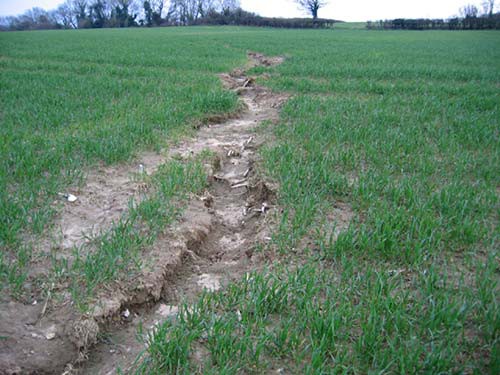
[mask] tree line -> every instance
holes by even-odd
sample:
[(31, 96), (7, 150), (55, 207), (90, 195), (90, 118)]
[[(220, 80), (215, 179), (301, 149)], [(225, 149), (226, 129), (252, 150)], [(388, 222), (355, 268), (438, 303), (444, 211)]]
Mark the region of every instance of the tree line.
[(221, 13), (215, 12), (209, 12), (206, 16), (199, 19), (192, 23), (194, 25), (228, 25), (251, 26), (263, 27), (284, 28), (333, 28), (334, 23), (342, 21), (331, 20), (333, 19), (311, 18), (278, 18), (262, 17), (254, 13), (248, 12), (238, 7), (237, 9)]
[(367, 22), (367, 29), (412, 30), (471, 30), (500, 29), (500, 13), (494, 13), (495, 5), (495, 0), (486, 0), (482, 2), (483, 7), (482, 12), (474, 5), (468, 4), (459, 9), (460, 16), (447, 19), (404, 19), (382, 20), (373, 22), (371, 21)]
[(144, 0), (67, 0), (56, 9), (49, 11), (39, 8), (34, 8), (18, 16), (4, 17), (0, 20), (0, 24), (4, 29), (15, 30), (60, 29), (71, 29), (115, 27), (163, 26), (178, 25), (189, 25), (211, 13), (225, 13), (233, 11), (240, 7), (239, 0)]
[(318, 10), (327, 3), (322, 0), (294, 0), (300, 8), (311, 14), (312, 19), (302, 18), (289, 19), (262, 17), (250, 12), (241, 9), (239, 0), (67, 0), (56, 9), (49, 11), (39, 8), (34, 8), (18, 16), (0, 18), (0, 29), (5, 30), (69, 29), (116, 27), (142, 27), (192, 25), (238, 25), (291, 28), (308, 28), (331, 27), (335, 21), (331, 20), (318, 18)]
[(445, 20), (441, 19), (400, 19), (377, 21), (368, 21), (366, 27), (369, 29), (402, 30), (482, 30), (493, 29), (500, 30), (500, 13), (496, 13), (491, 17), (462, 18), (456, 17)]

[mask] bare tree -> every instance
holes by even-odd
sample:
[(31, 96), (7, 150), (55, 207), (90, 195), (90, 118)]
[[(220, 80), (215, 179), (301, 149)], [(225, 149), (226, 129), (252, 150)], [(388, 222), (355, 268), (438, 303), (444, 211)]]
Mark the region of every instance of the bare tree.
[(77, 24), (76, 15), (73, 11), (70, 1), (66, 1), (66, 2), (60, 5), (56, 10), (54, 14), (58, 22), (64, 26), (64, 28), (77, 28)]
[(1, 31), (6, 30), (8, 30), (11, 24), (12, 24), (12, 19), (15, 17), (9, 16), (5, 17), (5, 16), (1, 17), (0, 18), (0, 29)]
[(137, 4), (135, 0), (111, 0), (108, 5), (111, 11), (109, 18), (106, 22), (106, 26), (115, 27), (127, 27), (136, 25), (136, 21), (138, 9)]
[(16, 17), (9, 17), (5, 18), (2, 22), (7, 22), (8, 29), (15, 30), (28, 30), (51, 29), (56, 29), (61, 27), (58, 23), (58, 16), (53, 12), (49, 12), (39, 7), (35, 7)]
[(176, 20), (179, 24), (184, 25), (188, 25), (195, 17), (192, 11), (196, 10), (196, 0), (172, 0), (170, 3), (169, 12)]
[(162, 24), (163, 21), (168, 22), (169, 16), (170, 18), (170, 14), (168, 11), (165, 20), (163, 18), (163, 9), (170, 9), (169, 5), (170, 1), (166, 0), (144, 0), (142, 4), (143, 4), (144, 15), (145, 19), (144, 20), (147, 26), (158, 26)]
[(154, 13), (155, 12), (158, 16), (160, 19), (162, 16), (163, 10), (166, 6), (168, 2), (169, 1), (161, 0), (150, 0), (149, 2)]
[(315, 21), (318, 17), (318, 13), (319, 9), (323, 7), (327, 4), (327, 0), (295, 0), (299, 7), (304, 10), (311, 14)]
[(489, 16), (490, 17), (494, 16), (493, 15), (494, 10), (495, 6), (495, 0), (484, 0), (482, 3), (483, 11), (484, 9), (484, 14)]
[(460, 12), (463, 18), (476, 18), (478, 14), (478, 9), (475, 5), (469, 4), (460, 8)]
[(169, 14), (180, 24), (183, 25), (188, 25), (193, 23), (200, 18), (204, 17), (212, 11), (224, 12), (230, 11), (239, 7), (239, 0), (170, 0)]
[(219, 11), (224, 12), (232, 11), (236, 9), (241, 7), (240, 5), (240, 1), (238, 0), (219, 0)]
[(110, 18), (112, 9), (110, 0), (93, 0), (89, 6), (89, 17), (92, 23), (92, 28), (100, 28), (105, 27), (107, 22)]
[(198, 12), (201, 18), (205, 17), (209, 12), (216, 11), (218, 7), (217, 1), (215, 0), (197, 0), (198, 8)]
[(90, 21), (88, 12), (90, 11), (88, 1), (86, 0), (68, 0), (69, 5), (76, 20), (76, 24), (77, 28), (90, 27)]

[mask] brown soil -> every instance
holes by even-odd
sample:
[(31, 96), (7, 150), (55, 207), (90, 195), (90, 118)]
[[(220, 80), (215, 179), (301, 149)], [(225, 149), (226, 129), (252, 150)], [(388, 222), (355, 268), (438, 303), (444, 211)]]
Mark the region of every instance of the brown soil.
[[(273, 188), (257, 178), (254, 168), (255, 151), (265, 140), (254, 130), (264, 120), (277, 121), (279, 108), (288, 97), (255, 84), (255, 79), (246, 75), (244, 69), (238, 69), (229, 74), (222, 74), (221, 79), (226, 88), (238, 92), (245, 107), (237, 117), (199, 130), (195, 138), (186, 140), (162, 154), (143, 154), (134, 165), (101, 168), (88, 174), (86, 186), (71, 192), (79, 198), (75, 203), (65, 203), (55, 224), (55, 236), (39, 242), (38, 251), (42, 253), (57, 250), (58, 256), (70, 258), (72, 248), (83, 244), (92, 233), (107, 230), (125, 212), (132, 197), (138, 198), (143, 187), (134, 177), (141, 163), (149, 175), (171, 157), (187, 158), (208, 149), (219, 156), (220, 168), (213, 172), (209, 189), (202, 196), (192, 200), (178, 223), (161, 235), (153, 247), (143, 254), (145, 267), (139, 276), (122, 285), (110, 285), (101, 291), (95, 303), (87, 314), (80, 315), (72, 305), (70, 297), (66, 295), (26, 304), (15, 302), (2, 303), (0, 327), (0, 373), (73, 373), (104, 374), (116, 372), (117, 367), (127, 371), (143, 348), (135, 336), (139, 323), (148, 328), (174, 315), (181, 299), (193, 300), (203, 289), (216, 290), (251, 270), (258, 269), (265, 261), (262, 254), (254, 251), (258, 244), (265, 244), (269, 239), (276, 203)], [(282, 57), (270, 58), (250, 52), (248, 67), (277, 65), (283, 61)], [(40, 263), (34, 267), (32, 277), (45, 272), (50, 268), (41, 257)]]

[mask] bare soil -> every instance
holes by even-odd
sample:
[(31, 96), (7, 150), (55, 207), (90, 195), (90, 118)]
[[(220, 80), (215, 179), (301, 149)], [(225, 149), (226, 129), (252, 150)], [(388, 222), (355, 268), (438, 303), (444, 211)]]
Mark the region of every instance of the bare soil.
[[(108, 286), (100, 292), (89, 313), (81, 315), (72, 305), (70, 297), (62, 292), (57, 297), (41, 300), (36, 296), (26, 304), (2, 300), (0, 328), (0, 373), (10, 374), (25, 373), (77, 373), (100, 374), (115, 373), (118, 368), (127, 371), (143, 348), (136, 338), (138, 324), (150, 329), (163, 320), (173, 318), (181, 300), (193, 300), (203, 289), (216, 290), (252, 270), (257, 269), (266, 262), (263, 254), (255, 251), (258, 245), (269, 241), (276, 210), (275, 188), (260, 180), (255, 170), (256, 149), (266, 140), (254, 131), (262, 121), (276, 121), (282, 104), (288, 99), (287, 95), (274, 93), (256, 84), (254, 78), (246, 75), (246, 69), (256, 66), (271, 66), (283, 62), (281, 57), (270, 58), (250, 52), (248, 66), (220, 76), (226, 88), (234, 90), (239, 94), (244, 107), (238, 115), (221, 123), (201, 128), (194, 139), (188, 139), (160, 154), (147, 153), (140, 156), (135, 164), (101, 168), (88, 174), (85, 186), (70, 192), (79, 198), (75, 203), (65, 203), (55, 224), (55, 230), (51, 237), (40, 241), (37, 249), (40, 253), (57, 251), (58, 256), (70, 258), (72, 249), (83, 244), (97, 231), (105, 231), (126, 212), (131, 197), (138, 199), (143, 188), (134, 176), (142, 163), (147, 174), (151, 174), (163, 163), (174, 157), (187, 158), (208, 149), (218, 155), (219, 167), (212, 170), (209, 189), (202, 195), (191, 200), (180, 221), (165, 231), (151, 248), (143, 254), (144, 269), (140, 275), (126, 283)], [(33, 267), (32, 277), (48, 272), (50, 266), (45, 257), (40, 257), (39, 263)]]

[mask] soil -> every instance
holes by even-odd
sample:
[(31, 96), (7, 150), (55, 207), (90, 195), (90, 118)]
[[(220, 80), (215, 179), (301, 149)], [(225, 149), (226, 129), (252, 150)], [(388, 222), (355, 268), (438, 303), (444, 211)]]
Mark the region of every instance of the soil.
[[(245, 70), (255, 66), (271, 66), (283, 62), (281, 57), (270, 58), (250, 52), (248, 66), (220, 76), (225, 87), (237, 92), (245, 106), (238, 115), (221, 123), (200, 128), (194, 139), (188, 139), (160, 154), (147, 153), (140, 156), (135, 164), (100, 168), (87, 174), (86, 185), (79, 189), (67, 192), (77, 196), (77, 202), (65, 202), (49, 239), (39, 241), (37, 252), (57, 252), (58, 257), (70, 258), (72, 249), (85, 243), (94, 232), (108, 230), (116, 220), (126, 212), (130, 199), (140, 197), (143, 188), (135, 177), (141, 167), (150, 175), (163, 163), (172, 158), (187, 158), (208, 149), (218, 155), (219, 168), (211, 172), (210, 187), (202, 195), (191, 200), (180, 221), (165, 231), (151, 248), (143, 254), (144, 267), (140, 275), (126, 283), (108, 286), (100, 292), (93, 305), (86, 314), (77, 313), (69, 296), (62, 293), (56, 298), (34, 296), (27, 304), (2, 300), (0, 328), (0, 373), (8, 374), (27, 373), (73, 373), (102, 374), (115, 373), (118, 368), (127, 371), (144, 348), (135, 338), (139, 324), (150, 329), (163, 320), (174, 318), (180, 300), (193, 300), (204, 289), (212, 291), (217, 290), (251, 270), (259, 269), (266, 261), (264, 254), (254, 250), (269, 241), (276, 210), (275, 187), (261, 180), (255, 170), (256, 150), (266, 139), (255, 132), (261, 121), (277, 121), (280, 106), (288, 99), (287, 95), (274, 93), (256, 84), (254, 77), (247, 76)], [(34, 278), (50, 269), (41, 256), (30, 277)]]

